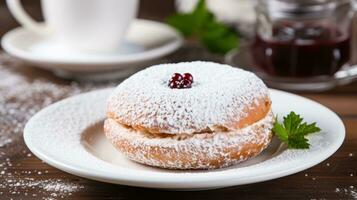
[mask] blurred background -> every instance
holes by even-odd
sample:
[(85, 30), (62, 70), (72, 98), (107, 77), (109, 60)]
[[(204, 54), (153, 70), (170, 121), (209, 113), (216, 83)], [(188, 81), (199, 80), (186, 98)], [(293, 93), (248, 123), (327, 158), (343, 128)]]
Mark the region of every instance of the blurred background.
[[(187, 37), (183, 46), (174, 54), (178, 45), (150, 62), (136, 63), (139, 68), (132, 68), (130, 72), (120, 72), (123, 78), (135, 72), (146, 65), (171, 61), (204, 60), (209, 60), (226, 63), (252, 71), (262, 78), (269, 86), (286, 90), (319, 92), (334, 88), (339, 85), (345, 85), (354, 81), (357, 77), (357, 69), (351, 70), (350, 66), (357, 62), (356, 17), (349, 18), (353, 13), (341, 8), (331, 10), (329, 14), (323, 13), (324, 8), (315, 13), (319, 18), (303, 19), (307, 14), (303, 11), (288, 10), (282, 5), (275, 4), (279, 2), (287, 2), (302, 10), (312, 5), (319, 6), (333, 2), (340, 5), (343, 1), (326, 0), (320, 1), (315, 0), (309, 1), (273, 0), (274, 5), (266, 4), (260, 0), (251, 1), (247, 0), (207, 0), (205, 5), (213, 15), (213, 20), (205, 21), (201, 27), (188, 23), (195, 20), (194, 14), (190, 16), (196, 7), (198, 0), (140, 0), (138, 18), (147, 19), (160, 22), (167, 23)], [(7, 8), (5, 1), (0, 2), (0, 14), (1, 20), (0, 37), (19, 25)], [(34, 0), (21, 1), (26, 11), (37, 21), (43, 21), (40, 1)], [(84, 77), (84, 74), (69, 76), (59, 72), (53, 67), (52, 71), (61, 77), (72, 78)], [(175, 15), (178, 12), (193, 18), (186, 22)], [(48, 57), (53, 57), (56, 52), (46, 51)], [(289, 13), (295, 15), (275, 17), (279, 14)], [(187, 36), (187, 28), (192, 28), (191, 33)], [(60, 56), (56, 65), (62, 65)], [(38, 62), (30, 62), (31, 65), (37, 66)], [(344, 44), (341, 40), (345, 40), (345, 47), (337, 47)], [(321, 53), (320, 49), (325, 49), (325, 53)], [(264, 55), (271, 51), (273, 55)], [(170, 53), (169, 57), (162, 56)], [(255, 9), (254, 5), (261, 5)], [(153, 44), (150, 46), (157, 46), (160, 44)], [(333, 57), (338, 53), (338, 58)], [(317, 59), (321, 56), (325, 59)], [(336, 26), (336, 31), (332, 27)], [(30, 57), (32, 52), (28, 52)], [(343, 36), (334, 36), (340, 34)], [(109, 58), (103, 57), (104, 60)]]

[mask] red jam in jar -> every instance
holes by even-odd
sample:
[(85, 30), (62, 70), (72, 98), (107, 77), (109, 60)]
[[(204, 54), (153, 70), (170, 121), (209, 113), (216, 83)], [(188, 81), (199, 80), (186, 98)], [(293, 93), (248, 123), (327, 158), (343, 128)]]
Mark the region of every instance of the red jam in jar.
[(252, 54), (255, 64), (269, 74), (277, 76), (292, 77), (303, 77), (325, 75), (332, 75), (338, 71), (344, 64), (348, 62), (350, 55), (350, 39), (349, 35), (341, 33), (340, 31), (334, 28), (330, 27), (313, 26), (309, 27), (297, 28), (286, 26), (281, 26), (273, 28), (273, 39), (265, 39), (258, 35), (256, 36), (255, 41), (252, 46)]
[(310, 77), (327, 75), (332, 76), (344, 65), (349, 61), (350, 57), (351, 29), (352, 7), (349, 0), (260, 0), (257, 6), (257, 14), (256, 35), (253, 43), (251, 47), (251, 53), (255, 66), (270, 75), (281, 77)]

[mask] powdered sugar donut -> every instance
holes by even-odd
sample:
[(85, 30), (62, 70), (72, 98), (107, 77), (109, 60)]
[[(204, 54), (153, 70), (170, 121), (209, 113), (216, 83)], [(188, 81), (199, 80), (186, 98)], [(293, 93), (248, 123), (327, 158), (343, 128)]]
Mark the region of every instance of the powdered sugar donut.
[[(109, 99), (107, 107), (107, 114), (108, 118), (105, 123), (105, 131), (106, 135), (116, 148), (122, 152), (129, 158), (137, 162), (158, 167), (180, 169), (207, 169), (228, 166), (247, 159), (260, 153), (270, 142), (272, 135), (271, 131), (274, 118), (271, 109), (271, 103), (268, 90), (262, 81), (252, 73), (225, 65), (208, 62), (186, 62), (188, 63), (164, 64), (151, 67), (137, 73), (121, 83), (115, 90)], [(168, 82), (173, 73), (190, 73), (194, 79), (191, 88), (173, 89), (169, 87)]]

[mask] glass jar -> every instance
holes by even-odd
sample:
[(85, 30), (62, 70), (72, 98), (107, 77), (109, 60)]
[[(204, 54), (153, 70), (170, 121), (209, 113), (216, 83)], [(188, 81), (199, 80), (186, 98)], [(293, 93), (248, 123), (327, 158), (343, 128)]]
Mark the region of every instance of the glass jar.
[(351, 35), (351, 21), (353, 14), (352, 4), (350, 0), (257, 0), (256, 13), (257, 11), (257, 18), (255, 38), (251, 46), (251, 53), (254, 64), (266, 73), (273, 76), (280, 77), (299, 77), (332, 76), (344, 65), (349, 61), (350, 57)]

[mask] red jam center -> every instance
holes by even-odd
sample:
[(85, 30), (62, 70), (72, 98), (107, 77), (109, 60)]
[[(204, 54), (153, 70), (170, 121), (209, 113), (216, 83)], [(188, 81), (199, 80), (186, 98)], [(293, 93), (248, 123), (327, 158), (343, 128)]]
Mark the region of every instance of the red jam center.
[(189, 73), (185, 73), (182, 75), (179, 73), (174, 73), (168, 83), (168, 86), (172, 89), (176, 89), (191, 88), (192, 86), (193, 80), (193, 76)]

